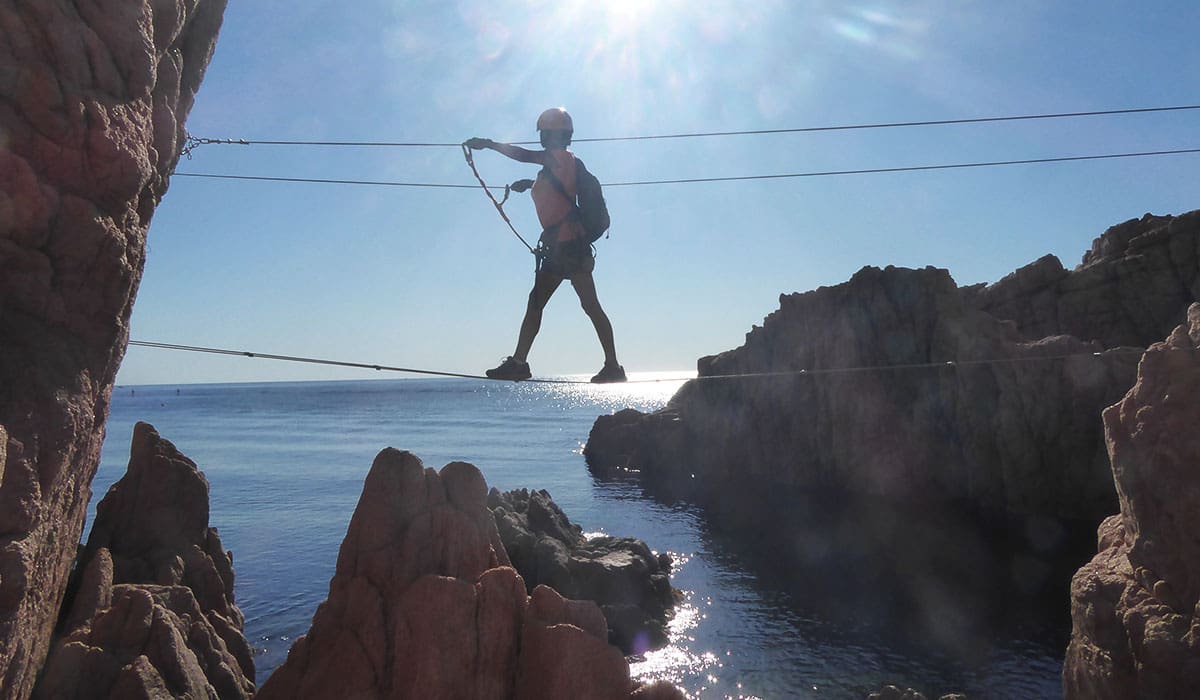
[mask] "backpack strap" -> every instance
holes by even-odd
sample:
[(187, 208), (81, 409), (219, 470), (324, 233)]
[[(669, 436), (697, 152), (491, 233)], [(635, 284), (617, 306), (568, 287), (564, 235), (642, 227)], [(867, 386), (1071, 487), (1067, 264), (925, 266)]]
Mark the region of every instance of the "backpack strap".
[[(549, 165), (545, 165), (541, 171), (556, 189), (567, 201), (571, 205), (573, 212), (577, 214), (579, 209), (576, 197), (572, 197), (567, 191), (564, 185)], [(577, 167), (580, 163), (577, 158), (575, 160)]]

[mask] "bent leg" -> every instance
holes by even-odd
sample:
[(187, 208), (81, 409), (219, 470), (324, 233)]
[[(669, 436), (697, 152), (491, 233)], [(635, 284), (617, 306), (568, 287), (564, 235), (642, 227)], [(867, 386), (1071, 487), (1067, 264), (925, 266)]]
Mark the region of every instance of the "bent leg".
[(605, 363), (614, 365), (619, 364), (617, 360), (611, 322), (602, 308), (596, 292), (593, 276), (589, 271), (572, 276), (570, 281), (578, 296), (583, 309), (592, 322), (605, 355)]
[(529, 295), (525, 315), (522, 322), (516, 348), (513, 354), (513, 358), (521, 362), (526, 362), (529, 351), (540, 328), (544, 308), (561, 283), (563, 278), (544, 272), (538, 272), (535, 277), (534, 285)]

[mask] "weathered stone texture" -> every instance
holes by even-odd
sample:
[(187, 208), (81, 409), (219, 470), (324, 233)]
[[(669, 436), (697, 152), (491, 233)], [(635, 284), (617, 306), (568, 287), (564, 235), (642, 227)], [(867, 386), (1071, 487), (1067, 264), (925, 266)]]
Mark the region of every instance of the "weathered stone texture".
[(145, 257), (146, 232), (154, 209), (164, 192), (185, 135), (183, 124), (213, 49), (226, 0), (127, 1), (123, 0), (20, 0), (0, 4), (0, 425), (5, 435), (0, 486), (0, 696), (26, 698), (46, 652), (82, 527), (91, 479), (97, 466), (112, 385), (128, 336), (128, 320)]
[(641, 654), (667, 643), (667, 624), (673, 613), (676, 592), (670, 586), (671, 559), (667, 554), (655, 555), (644, 542), (635, 538), (602, 536), (585, 539), (579, 527), (571, 522), (546, 491), (517, 490), (503, 493), (493, 488), (487, 499), (501, 538), (512, 562), (530, 591), (544, 584), (567, 597), (592, 601), (599, 605), (607, 621), (609, 641), (627, 654)]
[(1165, 341), (1148, 348), (1139, 367), (1137, 382), (1121, 402), (1104, 411), (1107, 442), (1120, 501), (1120, 513), (1105, 520), (1098, 530), (1098, 554), (1074, 576), (1071, 587), (1073, 632), (1064, 663), (1064, 694), (1069, 699), (1100, 700), (1134, 698), (1180, 699), (1200, 697), (1200, 431), (1196, 429), (1200, 422), (1200, 304), (1190, 306), (1187, 323), (1176, 328)]
[(629, 410), (597, 419), (585, 450), (590, 466), (601, 474), (632, 468), (648, 480), (684, 484), (737, 498), (725, 485), (749, 480), (795, 488), (834, 488), (908, 504), (966, 503), (990, 513), (1099, 519), (1114, 503), (1098, 415), (1132, 384), (1136, 355), (1061, 336), (1029, 342), (1009, 324), (969, 306), (945, 269), (864, 268), (845, 284), (781, 297), (781, 307), (747, 335), (745, 346), (699, 361), (701, 379), (686, 383), (664, 409), (648, 416)]
[(728, 483), (749, 480), (802, 488), (835, 488), (906, 503), (957, 502), (985, 512), (1100, 520), (1115, 506), (1098, 413), (1132, 386), (1136, 353), (1181, 323), (1188, 304), (1200, 297), (1200, 210), (1175, 217), (1148, 216), (1113, 227), (1097, 240), (1079, 268), (1068, 272), (1050, 255), (989, 286), (958, 288), (945, 270), (863, 269), (845, 284), (780, 297), (780, 307), (749, 333), (742, 347), (698, 360), (700, 379), (686, 384), (664, 409), (649, 416), (626, 410), (597, 420), (585, 450), (590, 466), (599, 473), (637, 472), (647, 480), (718, 492)]
[(285, 663), (262, 685), (259, 700), (342, 697), (368, 698), (595, 699), (640, 697), (683, 698), (679, 691), (662, 686), (638, 688), (619, 649), (608, 645), (606, 620), (594, 602), (569, 600), (541, 585), (528, 597), (523, 579), (512, 569), (487, 503), (487, 486), (477, 468), (463, 462), (450, 463), (439, 473), (426, 468), (411, 454), (387, 448), (376, 457), (343, 542), (327, 600), (319, 606), (308, 634), (296, 641)]
[(223, 550), (216, 530), (209, 527), (208, 483), (196, 465), (146, 423), (136, 424), (128, 469), (98, 504), (96, 522), (77, 562), (77, 574), (70, 589), (52, 650), (34, 691), (34, 698), (93, 698), (130, 697), (134, 689), (152, 698), (160, 685), (169, 697), (212, 697), (233, 700), (248, 698), (254, 693), (254, 663), (249, 645), (243, 635), (243, 615), (234, 602), (232, 556)]
[(1068, 272), (1056, 257), (1048, 255), (1016, 271), (986, 288), (973, 288), (975, 305), (997, 317), (1013, 321), (1027, 338), (1036, 338), (1064, 334), (1101, 342), (1105, 347), (1128, 346), (1146, 347), (1166, 336), (1183, 320), (1188, 305), (1200, 297), (1200, 210), (1176, 217), (1148, 215), (1112, 227), (1095, 240), (1079, 266)]
[[(698, 379), (685, 383), (664, 409), (648, 414), (629, 409), (596, 419), (584, 451), (590, 469), (600, 477), (636, 478), (659, 495), (698, 502), (717, 527), (739, 533), (747, 548), (785, 569), (790, 581), (831, 608), (849, 600), (853, 609), (878, 606), (880, 614), (896, 614), (905, 628), (924, 631), (955, 651), (986, 637), (976, 623), (1007, 619), (1010, 608), (1056, 602), (1074, 570), (1091, 553), (1086, 533), (1117, 507), (1100, 414), (1132, 387), (1141, 350), (1179, 323), (1200, 290), (1200, 211), (1174, 217), (1150, 217), (1116, 226), (1098, 240), (1080, 268), (1067, 273), (1054, 258), (1044, 258), (991, 286), (959, 288), (945, 269), (864, 268), (843, 284), (780, 297), (780, 307), (749, 332), (742, 347), (698, 360)], [(888, 582), (884, 591), (865, 584), (872, 579)]]

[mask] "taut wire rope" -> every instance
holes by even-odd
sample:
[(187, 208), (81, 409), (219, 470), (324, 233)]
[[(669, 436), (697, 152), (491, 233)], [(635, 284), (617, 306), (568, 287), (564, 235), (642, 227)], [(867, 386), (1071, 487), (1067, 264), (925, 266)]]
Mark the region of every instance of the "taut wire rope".
[[(938, 361), (850, 367), (838, 367), (707, 375), (688, 378), (632, 379), (624, 384), (664, 383), (693, 380), (704, 381), (757, 378), (806, 377), (888, 371), (965, 367), (995, 364), (1016, 364), (1028, 362), (1055, 361), (1084, 357), (1101, 357), (1105, 355), (1142, 355), (1146, 350), (1142, 348), (1114, 348), (1109, 350), (1000, 358)], [(148, 341), (130, 340), (129, 345), (142, 347), (323, 365), (446, 377), (494, 381), (512, 381), (473, 374), (297, 356)], [(536, 384), (592, 385), (588, 380), (533, 378), (519, 381)]]
[[(903, 121), (808, 127), (701, 132), (608, 137), (576, 138), (575, 142), (599, 142), (632, 141), (800, 133), (957, 125), (1124, 115), (1200, 110), (1200, 105), (1178, 105), (1170, 106), (1017, 115), (914, 121)], [(209, 144), (348, 147), (415, 147), (426, 148), (457, 147), (461, 143), (425, 142), (274, 140), (258, 140), (194, 137), (189, 134), (184, 151), (185, 156), (196, 147)], [(513, 142), (517, 145), (534, 145), (536, 141)]]
[[(728, 176), (613, 182), (603, 183), (603, 187), (616, 187), (746, 181), (914, 172), (1039, 164), (1162, 156), (1200, 153), (1200, 148), (1184, 148), (1168, 150), (1056, 157), (1045, 158), (878, 168), (735, 176)], [(403, 187), (473, 189), (476, 185), (309, 178), (176, 172), (173, 177), (184, 177), (257, 181)], [(485, 189), (511, 228), (516, 231), (491, 192), (492, 188), (484, 184)], [(522, 238), (522, 242), (532, 251), (532, 247)]]

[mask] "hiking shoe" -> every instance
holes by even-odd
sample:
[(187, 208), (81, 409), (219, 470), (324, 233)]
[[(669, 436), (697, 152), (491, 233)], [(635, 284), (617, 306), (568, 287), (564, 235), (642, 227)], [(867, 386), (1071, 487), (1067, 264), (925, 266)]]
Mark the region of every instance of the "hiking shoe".
[(617, 383), (627, 381), (626, 375), (622, 366), (614, 363), (605, 363), (600, 372), (591, 378), (590, 383)]
[(510, 355), (497, 367), (486, 371), (486, 377), (494, 379), (520, 381), (531, 377), (530, 367), (527, 362), (518, 362)]

